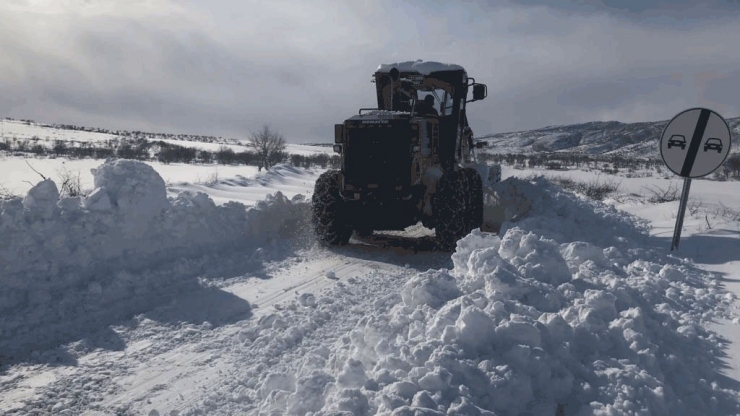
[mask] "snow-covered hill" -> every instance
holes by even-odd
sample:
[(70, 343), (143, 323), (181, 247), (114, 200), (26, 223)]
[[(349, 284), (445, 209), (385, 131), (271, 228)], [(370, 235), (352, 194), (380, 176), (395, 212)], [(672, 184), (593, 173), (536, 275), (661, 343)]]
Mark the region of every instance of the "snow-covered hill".
[[(670, 253), (664, 228), (676, 203), (596, 202), (564, 191), (544, 178), (528, 180), (511, 176), (531, 173), (507, 169), (496, 191), (527, 203), (527, 215), (516, 222), (506, 222), (498, 235), (476, 231), (460, 241), (454, 254), (432, 251), (432, 232), (417, 226), (400, 233), (379, 233), (330, 250), (316, 245), (306, 221), (314, 171), (276, 172), (230, 182), (229, 199), (267, 182), (278, 187), (283, 177), (295, 196), (274, 195), (249, 207), (236, 202), (216, 204), (210, 196), (182, 184), (184, 192), (168, 196), (163, 178), (147, 164), (131, 161), (109, 161), (96, 167), (90, 196), (59, 199), (53, 182), (43, 181), (22, 197), (0, 203), (0, 414), (143, 415), (369, 415), (618, 414), (733, 415), (740, 412), (738, 344), (730, 344), (735, 295), (727, 288), (740, 277), (740, 232), (736, 220), (723, 215), (707, 216), (711, 229), (701, 228), (705, 217), (691, 213), (680, 252)], [(738, 182), (712, 183), (715, 187), (695, 186), (695, 198), (737, 206)], [(626, 198), (649, 182), (664, 187), (664, 179), (636, 178), (624, 182)], [(201, 190), (224, 198), (218, 186), (200, 185)]]
[[(593, 122), (573, 125), (553, 126), (527, 131), (477, 136), (477, 140), (487, 140), (489, 145), (486, 151), (500, 153), (555, 151), (582, 152), (589, 154), (605, 154), (618, 153), (625, 156), (660, 157), (658, 142), (661, 134), (668, 121), (634, 123), (623, 123), (615, 121), (605, 122)], [(733, 149), (740, 149), (740, 117), (727, 119), (728, 123), (733, 134)]]
[[(44, 124), (26, 120), (0, 119), (0, 142), (26, 140), (33, 144), (39, 144), (49, 149), (58, 141), (70, 144), (78, 144), (82, 143), (102, 145), (110, 143), (116, 143), (124, 140), (139, 139), (154, 142), (163, 142), (202, 150), (215, 151), (225, 147), (237, 152), (249, 150), (246, 139), (233, 139), (210, 136), (180, 134), (152, 133), (136, 131), (123, 131), (65, 125)], [(323, 153), (331, 153), (331, 149), (308, 145), (287, 143), (287, 152), (291, 154), (309, 155)]]
[[(584, 123), (571, 125), (552, 126), (526, 131), (481, 135), (476, 136), (476, 140), (485, 140), (489, 144), (483, 151), (493, 153), (528, 153), (560, 151), (567, 152), (579, 152), (593, 155), (610, 154), (618, 154), (628, 157), (635, 156), (656, 158), (660, 156), (657, 143), (664, 128), (668, 121), (663, 121), (632, 123), (622, 123), (617, 121)], [(57, 140), (72, 144), (86, 143), (103, 144), (128, 139), (140, 139), (211, 151), (228, 148), (238, 152), (249, 150), (245, 139), (230, 139), (219, 137), (175, 134), (120, 131), (61, 125), (50, 125), (28, 121), (4, 119), (0, 121), (0, 142), (7, 140), (30, 140), (33, 144), (39, 143), (50, 149)], [(332, 154), (331, 142), (311, 144), (287, 144), (287, 153), (301, 155)], [(733, 152), (740, 148), (740, 117), (726, 119), (733, 133)]]

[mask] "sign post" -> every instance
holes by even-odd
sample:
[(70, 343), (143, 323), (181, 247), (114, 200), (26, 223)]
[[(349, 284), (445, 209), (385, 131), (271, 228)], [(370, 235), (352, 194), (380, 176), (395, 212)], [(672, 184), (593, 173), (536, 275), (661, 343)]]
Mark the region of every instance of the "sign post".
[(678, 248), (686, 208), (690, 186), (692, 178), (685, 178), (679, 205), (679, 210), (677, 216), (677, 221), (674, 230), (673, 238), (671, 247), (671, 251)]
[(703, 108), (693, 108), (684, 111), (675, 116), (668, 124), (663, 131), (660, 142), (661, 157), (671, 171), (685, 179), (675, 225), (671, 250), (678, 248), (691, 183), (691, 179), (708, 175), (718, 168), (724, 161), (728, 155), (731, 147), (731, 134), (727, 122), (717, 113), (711, 110)]

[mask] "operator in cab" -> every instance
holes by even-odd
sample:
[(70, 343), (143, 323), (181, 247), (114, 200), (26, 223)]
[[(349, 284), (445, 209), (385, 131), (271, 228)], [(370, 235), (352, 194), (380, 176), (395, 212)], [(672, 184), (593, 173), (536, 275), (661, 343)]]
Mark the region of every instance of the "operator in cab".
[(416, 108), (416, 113), (421, 116), (428, 115), (439, 116), (439, 114), (434, 107), (434, 96), (430, 94), (424, 97), (423, 101), (418, 102)]

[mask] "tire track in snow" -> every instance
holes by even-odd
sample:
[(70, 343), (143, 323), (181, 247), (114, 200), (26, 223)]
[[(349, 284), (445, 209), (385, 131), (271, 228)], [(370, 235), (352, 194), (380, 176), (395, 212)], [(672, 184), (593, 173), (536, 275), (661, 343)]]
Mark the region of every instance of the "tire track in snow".
[[(335, 339), (354, 326), (355, 318), (348, 320), (337, 312), (315, 320), (312, 327), (306, 327), (300, 341), (288, 348), (271, 350), (278, 355), (269, 356), (245, 345), (241, 331), (269, 322), (274, 323), (274, 314), (316, 313), (318, 308), (306, 308), (293, 301), (299, 294), (312, 293), (318, 299), (321, 291), (341, 293), (348, 279), (360, 280), (390, 275), (403, 276), (413, 271), (400, 265), (410, 263), (421, 269), (426, 264), (439, 266), (450, 257), (446, 253), (430, 253), (410, 257), (411, 251), (401, 249), (396, 253), (374, 247), (352, 246), (331, 251), (325, 250), (308, 250), (299, 253), (299, 261), (289, 260), (280, 262), (271, 269), (279, 270), (267, 279), (245, 275), (220, 288), (253, 304), (252, 315), (244, 320), (214, 328), (208, 325), (160, 323), (148, 318), (149, 312), (139, 316), (134, 328), (123, 326), (114, 328), (126, 345), (122, 351), (95, 350), (81, 356), (76, 367), (40, 368), (33, 370), (43, 382), (31, 387), (34, 391), (22, 400), (5, 402), (2, 410), (11, 414), (26, 414), (30, 412), (91, 415), (108, 414), (146, 414), (153, 409), (164, 411), (192, 409), (205, 406), (213, 411), (221, 411), (209, 404), (218, 403), (244, 410), (251, 407), (257, 393), (245, 387), (243, 371), (252, 362), (288, 367), (303, 353), (295, 351), (314, 350), (323, 344), (328, 333)], [(338, 309), (346, 312), (359, 303), (370, 302), (381, 292), (395, 289), (381, 286), (374, 290), (347, 297)], [(232, 392), (228, 400), (223, 400), (225, 392)], [(8, 386), (6, 391), (12, 391), (14, 386)]]
[[(147, 406), (140, 408), (141, 412), (155, 409), (161, 412), (179, 411), (185, 414), (239, 414), (248, 411), (255, 411), (255, 403), (260, 400), (257, 386), (258, 376), (267, 372), (280, 372), (295, 366), (301, 358), (326, 345), (330, 345), (353, 328), (362, 315), (351, 313), (351, 309), (365, 311), (368, 306), (358, 306), (373, 302), (389, 293), (397, 293), (406, 279), (393, 277), (404, 277), (417, 273), (415, 269), (388, 263), (387, 251), (379, 250), (365, 258), (354, 258), (345, 254), (358, 247), (322, 252), (330, 258), (309, 259), (272, 278), (272, 290), (268, 295), (269, 302), (262, 301), (255, 313), (255, 319), (242, 327), (243, 333), (233, 334), (223, 342), (233, 342), (229, 365), (214, 369), (205, 377), (216, 378), (215, 382), (198, 390), (196, 394), (182, 397), (173, 389), (154, 395)], [(305, 294), (324, 290), (325, 296), (318, 298), (316, 303), (331, 302), (334, 306), (330, 313), (320, 316), (322, 311), (298, 306), (295, 302), (279, 309), (271, 310), (268, 306), (276, 306), (295, 297), (294, 286), (300, 286)], [(421, 268), (426, 264), (439, 267), (450, 258), (448, 254), (435, 253), (418, 257), (412, 263)], [(299, 326), (299, 339), (289, 345), (281, 344), (280, 336)], [(284, 285), (286, 278), (295, 278), (296, 272), (311, 277), (297, 285)], [(241, 283), (228, 288), (236, 294), (248, 288), (247, 283)], [(353, 285), (371, 286), (371, 290), (357, 288), (358, 294), (347, 288), (347, 283)], [(334, 281), (326, 277), (327, 272), (333, 272), (338, 280)], [(263, 339), (253, 334), (268, 331)], [(274, 324), (291, 320), (298, 324)], [(239, 329), (238, 323), (230, 329)], [(341, 297), (342, 291), (350, 295)]]
[[(407, 278), (418, 273), (417, 269), (365, 259), (353, 259), (334, 269), (340, 281), (330, 287), (325, 287), (324, 295), (318, 298), (315, 307), (294, 307), (269, 315), (264, 315), (256, 327), (249, 328), (242, 337), (244, 344), (234, 351), (234, 365), (230, 373), (221, 375), (216, 384), (206, 389), (200, 397), (178, 403), (173, 407), (157, 407), (153, 402), (151, 408), (160, 411), (181, 411), (181, 415), (196, 414), (223, 415), (256, 413), (265, 393), (271, 391), (276, 383), (286, 383), (285, 389), (308, 370), (322, 368), (323, 364), (314, 361), (330, 361), (335, 353), (342, 354), (341, 350), (349, 345), (350, 332), (379, 299), (396, 296)], [(438, 267), (450, 256), (438, 252), (434, 265)]]
[[(134, 328), (116, 327), (115, 332), (125, 341), (125, 349), (121, 351), (94, 350), (78, 358), (77, 366), (52, 367), (36, 366), (29, 368), (22, 380), (15, 379), (3, 386), (3, 398), (0, 402), (0, 413), (25, 415), (32, 411), (53, 412), (68, 410), (76, 414), (96, 414), (97, 410), (113, 411), (117, 413), (126, 413), (133, 404), (146, 402), (151, 394), (175, 382), (187, 383), (200, 377), (205, 365), (212, 361), (212, 353), (222, 342), (232, 340), (241, 328), (266, 311), (274, 304), (294, 295), (292, 291), (285, 291), (285, 286), (304, 276), (294, 272), (295, 267), (300, 267), (304, 262), (291, 267), (289, 259), (274, 265), (273, 269), (287, 269), (277, 273), (273, 278), (265, 279), (244, 275), (235, 283), (222, 289), (226, 291), (233, 287), (242, 289), (230, 291), (251, 304), (258, 302), (260, 307), (252, 311), (252, 315), (244, 321), (213, 328), (190, 324), (170, 325), (149, 319), (148, 315), (166, 314), (168, 309), (183, 307), (176, 305), (170, 305), (139, 315)], [(334, 282), (325, 277), (313, 276), (308, 280), (315, 285), (323, 282), (327, 285)], [(71, 399), (60, 398), (60, 390), (81, 391)], [(340, 263), (340, 259), (323, 259), (325, 267), (332, 267)], [(85, 382), (100, 376), (102, 372), (107, 372), (103, 381), (95, 384)], [(29, 385), (22, 391), (18, 391), (17, 386), (23, 385), (24, 381)], [(68, 403), (62, 408), (51, 409), (60, 402)], [(111, 366), (104, 363), (116, 362), (115, 371), (111, 372)], [(268, 294), (260, 298), (255, 296), (259, 290)], [(200, 383), (196, 380), (191, 382), (194, 388)]]
[[(232, 345), (240, 329), (270, 312), (272, 306), (295, 297), (294, 290), (301, 287), (321, 288), (334, 283), (321, 274), (343, 261), (339, 258), (311, 262), (307, 268), (304, 261), (292, 266), (268, 279), (247, 276), (239, 282), (221, 288), (249, 302), (254, 307), (252, 316), (246, 320), (214, 329), (202, 343), (187, 343), (167, 352), (152, 357), (148, 360), (142, 361), (135, 372), (127, 377), (128, 381), (122, 392), (102, 402), (100, 407), (120, 411), (129, 411), (141, 407), (151, 408), (156, 404), (171, 406), (175, 403), (180, 407), (195, 403), (202, 395), (213, 389), (201, 386), (207, 381), (220, 376), (228, 371), (233, 359), (229, 354), (222, 351), (224, 345)], [(172, 389), (173, 385), (190, 391), (183, 391)], [(306, 279), (298, 284), (292, 284), (296, 279)], [(155, 370), (151, 370), (154, 359), (162, 364), (154, 364)], [(224, 364), (208, 365), (216, 360)], [(308, 273), (303, 272), (300, 268), (308, 269)], [(218, 357), (212, 358), (213, 353)]]

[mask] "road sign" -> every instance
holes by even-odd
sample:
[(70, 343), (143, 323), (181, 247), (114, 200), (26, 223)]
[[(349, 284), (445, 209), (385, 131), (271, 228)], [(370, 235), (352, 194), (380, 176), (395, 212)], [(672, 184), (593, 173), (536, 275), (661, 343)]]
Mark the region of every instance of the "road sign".
[(668, 168), (676, 174), (685, 178), (673, 235), (671, 250), (678, 248), (692, 178), (702, 177), (712, 172), (722, 165), (729, 153), (731, 146), (731, 134), (727, 122), (718, 114), (711, 110), (703, 108), (693, 108), (684, 111), (675, 116), (664, 129), (660, 142), (661, 155)]
[(676, 174), (685, 178), (696, 178), (710, 174), (722, 164), (730, 152), (731, 144), (731, 134), (727, 122), (718, 114), (711, 110), (703, 108), (693, 108), (684, 111), (675, 116), (665, 128), (661, 137), (660, 145), (661, 155), (668, 168)]

